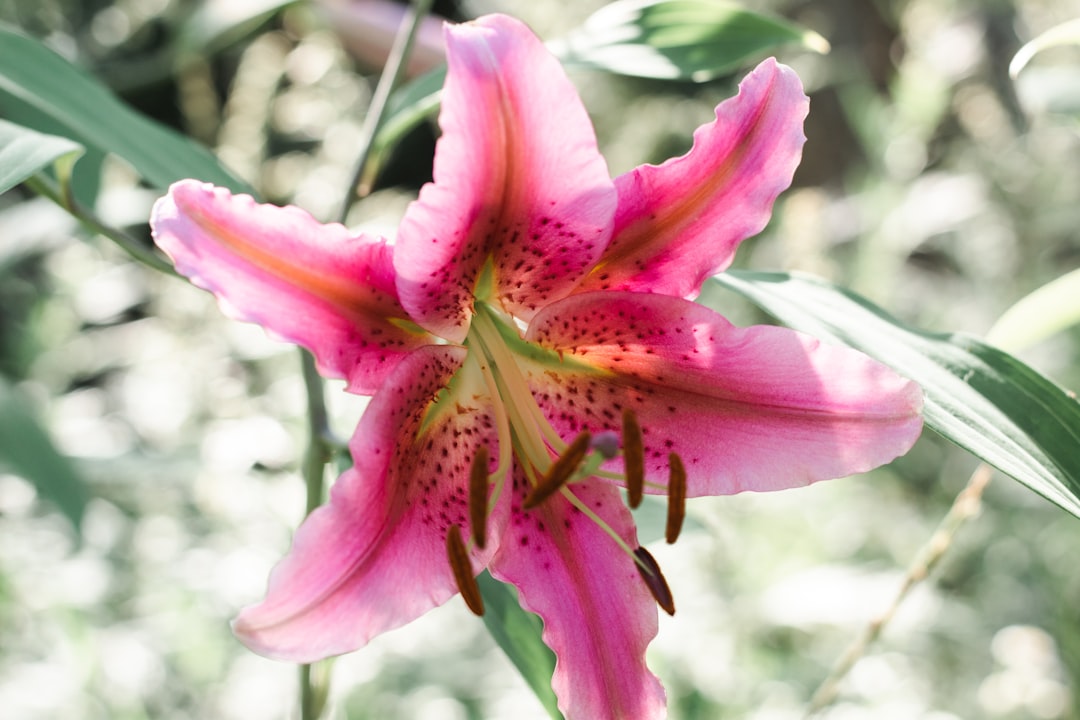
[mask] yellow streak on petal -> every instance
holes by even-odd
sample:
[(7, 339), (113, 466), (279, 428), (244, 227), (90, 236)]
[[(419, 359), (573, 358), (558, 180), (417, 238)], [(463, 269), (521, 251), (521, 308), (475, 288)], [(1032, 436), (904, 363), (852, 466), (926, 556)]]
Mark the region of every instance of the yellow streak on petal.
[(278, 255), (268, 252), (239, 233), (228, 231), (218, 219), (202, 211), (197, 207), (187, 207), (181, 208), (204, 232), (237, 257), (272, 276), (344, 310), (356, 311), (367, 308), (371, 301), (364, 290), (364, 284), (355, 279), (330, 276), (324, 273), (314, 272), (296, 261), (295, 257), (287, 255)]

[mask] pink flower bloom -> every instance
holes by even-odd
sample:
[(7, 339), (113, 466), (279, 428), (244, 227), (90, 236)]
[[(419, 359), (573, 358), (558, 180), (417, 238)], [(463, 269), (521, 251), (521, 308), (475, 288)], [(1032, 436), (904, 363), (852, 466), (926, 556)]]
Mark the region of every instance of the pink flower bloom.
[(270, 657), (306, 662), (360, 648), (374, 636), (410, 621), (462, 591), (471, 607), (481, 610), (473, 576), (482, 569), (517, 587), (522, 605), (544, 619), (544, 639), (558, 657), (552, 685), (568, 718), (655, 718), (664, 716), (664, 689), (645, 665), (645, 648), (657, 631), (656, 603), (673, 612), (672, 599), (652, 557), (639, 547), (633, 518), (620, 492), (670, 495), (669, 541), (677, 535), (684, 497), (782, 489), (869, 470), (907, 451), (921, 431), (921, 391), (883, 366), (852, 350), (827, 346), (797, 332), (775, 327), (735, 328), (714, 311), (690, 301), (707, 277), (727, 267), (739, 242), (765, 227), (775, 197), (789, 184), (801, 151), (808, 102), (794, 73), (770, 60), (755, 69), (681, 157), (610, 180), (585, 110), (558, 63), (521, 23), (501, 15), (445, 30), (448, 62), (434, 177), (407, 212), (394, 244), (317, 222), (297, 208), (273, 208), (190, 180), (176, 184), (153, 211), (154, 237), (184, 275), (216, 295), (227, 312), (311, 349), (325, 375), (346, 378), (350, 391), (374, 395), (350, 443), (355, 465), (336, 482), (329, 504), (315, 511), (297, 531), (291, 552), (273, 571), (266, 600), (241, 612), (234, 629), (248, 646)]

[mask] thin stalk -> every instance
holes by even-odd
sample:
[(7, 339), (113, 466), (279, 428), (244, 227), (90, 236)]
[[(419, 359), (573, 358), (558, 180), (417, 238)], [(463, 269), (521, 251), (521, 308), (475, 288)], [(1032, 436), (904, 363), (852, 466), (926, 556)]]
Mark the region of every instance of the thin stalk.
[(25, 180), (24, 184), (32, 191), (51, 200), (75, 218), (86, 228), (111, 240), (135, 260), (155, 270), (172, 276), (179, 277), (171, 263), (135, 238), (119, 229), (107, 225), (90, 210), (76, 202), (65, 190), (44, 174), (37, 174)]
[(322, 503), (324, 490), (323, 481), (325, 466), (330, 460), (332, 448), (328, 441), (329, 425), (328, 411), (326, 407), (323, 382), (317, 371), (314, 358), (307, 350), (301, 349), (301, 370), (307, 397), (307, 416), (308, 433), (307, 444), (302, 470), (306, 488), (306, 516)]
[[(410, 6), (411, 10), (400, 26), (387, 60), (387, 64), (376, 87), (369, 109), (361, 129), (361, 149), (337, 216), (338, 222), (344, 223), (373, 150), (376, 136), (384, 121), (389, 99), (394, 89), (398, 86), (411, 53), (415, 38), (422, 20), (430, 10), (434, 0), (413, 0)], [(366, 187), (361, 194), (366, 195), (371, 189)]]
[[(389, 97), (400, 81), (418, 29), (423, 18), (429, 11), (433, 0), (413, 0), (410, 13), (400, 26), (361, 130), (361, 148), (356, 165), (337, 214), (337, 221), (345, 222), (360, 179), (370, 158), (375, 137), (383, 122)], [(308, 401), (308, 446), (305, 454), (303, 471), (306, 489), (306, 512), (311, 513), (323, 500), (325, 466), (331, 457), (332, 447), (322, 379), (317, 372), (314, 360), (310, 353), (302, 350), (301, 365)], [(325, 706), (329, 683), (329, 673), (320, 670), (327, 668), (327, 661), (316, 665), (300, 665), (299, 670), (301, 720), (318, 720)]]
[[(307, 397), (307, 445), (302, 466), (302, 470), (306, 491), (306, 502), (305, 517), (321, 504), (323, 499), (325, 467), (330, 460), (332, 449), (328, 441), (329, 429), (329, 419), (325, 401), (324, 384), (316, 369), (314, 357), (307, 350), (300, 348), (301, 370)], [(329, 681), (328, 673), (319, 671), (320, 664), (300, 664), (299, 669), (300, 701), (300, 720), (316, 720), (321, 716), (328, 693)]]
[(316, 664), (299, 666), (301, 685), (301, 718), (319, 718), (325, 708), (329, 689), (329, 670), (331, 661), (324, 661)]
[(811, 698), (804, 720), (808, 720), (830, 706), (836, 699), (842, 682), (850, 671), (880, 636), (888, 622), (894, 617), (902, 602), (919, 583), (925, 580), (951, 546), (956, 534), (968, 520), (977, 515), (981, 506), (981, 497), (992, 476), (993, 470), (989, 465), (980, 464), (957, 497), (934, 533), (912, 561), (902, 584), (889, 606), (877, 617), (871, 621), (845, 651)]

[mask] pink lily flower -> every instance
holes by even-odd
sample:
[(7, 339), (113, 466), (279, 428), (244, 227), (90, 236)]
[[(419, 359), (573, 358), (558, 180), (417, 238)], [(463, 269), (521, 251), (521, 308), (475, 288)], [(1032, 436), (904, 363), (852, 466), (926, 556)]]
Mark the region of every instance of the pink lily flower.
[(273, 207), (192, 181), (177, 182), (153, 210), (155, 240), (194, 283), (215, 293), (226, 312), (312, 350), (323, 374), (347, 380), (349, 391), (373, 395), (350, 443), (355, 465), (335, 483), (330, 500), (299, 527), (290, 552), (273, 571), (265, 600), (242, 611), (233, 628), (246, 645), (270, 657), (303, 663), (358, 649), (378, 634), (404, 624), (461, 592), (470, 608), (483, 612), (474, 576), (482, 569), (517, 588), (521, 604), (544, 619), (543, 638), (558, 658), (552, 684), (567, 718), (657, 718), (665, 716), (664, 689), (645, 664), (645, 650), (658, 628), (656, 604), (673, 613), (673, 598), (654, 559), (638, 543), (631, 509), (645, 493), (669, 496), (668, 541), (677, 537), (686, 497), (784, 489), (869, 470), (907, 451), (921, 432), (921, 389), (865, 356), (776, 326), (736, 328), (716, 312), (690, 301), (706, 278), (728, 266), (739, 242), (764, 228), (776, 196), (789, 185), (801, 152), (808, 101), (794, 72), (768, 59), (697, 133), (687, 155), (610, 179), (584, 108), (557, 61), (524, 25), (503, 15), (445, 28), (448, 65), (433, 178), (406, 213), (394, 243), (319, 223), (299, 209)]

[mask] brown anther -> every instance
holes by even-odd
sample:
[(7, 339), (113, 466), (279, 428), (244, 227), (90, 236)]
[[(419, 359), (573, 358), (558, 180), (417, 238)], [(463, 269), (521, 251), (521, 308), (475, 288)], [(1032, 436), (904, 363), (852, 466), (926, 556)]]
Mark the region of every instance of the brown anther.
[(472, 538), (476, 546), (481, 549), (485, 548), (486, 536), (488, 477), (488, 466), (489, 458), (487, 446), (480, 446), (473, 460), (470, 474), (469, 497), (469, 513)]
[(448, 559), (458, 588), (468, 608), (475, 614), (481, 617), (484, 613), (484, 604), (461, 533), (459, 526), (453, 525), (448, 528), (446, 541)]
[(631, 509), (639, 507), (643, 499), (644, 485), (644, 459), (643, 436), (635, 414), (630, 409), (625, 408), (622, 415), (623, 454), (624, 472), (628, 496), (628, 504)]
[(674, 453), (669, 453), (669, 470), (667, 520), (665, 535), (667, 543), (674, 543), (679, 536), (685, 515), (686, 487), (686, 473), (684, 465), (679, 456)]
[(658, 605), (671, 616), (675, 614), (675, 608), (673, 597), (669, 587), (655, 559), (644, 547), (639, 547), (633, 552), (639, 562), (635, 564), (640, 574)]
[(572, 442), (563, 454), (552, 464), (547, 473), (525, 498), (521, 506), (527, 510), (536, 507), (561, 489), (572, 477), (589, 451), (591, 436), (588, 431), (583, 431)]

